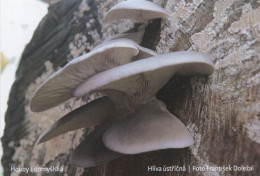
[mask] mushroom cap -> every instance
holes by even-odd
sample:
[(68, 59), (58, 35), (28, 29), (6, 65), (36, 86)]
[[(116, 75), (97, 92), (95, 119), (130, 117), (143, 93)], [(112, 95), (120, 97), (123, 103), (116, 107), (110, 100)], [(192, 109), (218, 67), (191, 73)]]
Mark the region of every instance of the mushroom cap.
[(183, 123), (173, 115), (167, 111), (163, 103), (154, 98), (145, 104), (138, 110), (128, 118), (123, 119), (108, 128), (103, 135), (103, 141), (105, 146), (109, 149), (113, 151), (125, 154), (136, 154), (144, 152), (170, 148), (182, 148), (187, 147), (193, 144), (193, 140), (187, 129)]
[(106, 97), (101, 97), (88, 103), (85, 105), (72, 111), (55, 122), (49, 129), (42, 133), (37, 142), (38, 143), (46, 142), (47, 141), (61, 134), (81, 128), (93, 127), (94, 126), (99, 125), (108, 118), (112, 115), (113, 111), (115, 111), (115, 108), (112, 102)]
[(79, 146), (77, 146), (75, 150), (72, 153), (70, 159), (70, 163), (74, 165), (79, 167), (83, 167), (87, 168), (88, 167), (92, 167), (109, 161), (113, 160), (122, 156), (122, 154), (115, 152), (114, 152), (110, 150), (105, 147), (102, 141), (102, 136), (105, 130), (111, 123), (108, 122), (96, 127), (95, 130), (88, 135)]
[(180, 51), (182, 52), (177, 52), (160, 55), (140, 60), (120, 66), (105, 71), (97, 74), (93, 76), (85, 81), (74, 90), (73, 95), (76, 96), (82, 96), (87, 93), (99, 91), (101, 92), (107, 89), (111, 89), (120, 91), (125, 93), (133, 99), (133, 102), (140, 103), (153, 97), (168, 81), (172, 76), (176, 73), (184, 75), (209, 75), (213, 73), (214, 69), (213, 63), (209, 59), (203, 55), (199, 53), (190, 51)]
[(129, 1), (124, 1), (116, 5), (109, 10), (105, 18), (105, 22), (110, 22), (121, 19), (132, 19), (136, 21), (141, 22), (152, 19), (161, 18), (167, 18), (168, 16), (167, 11), (154, 3), (144, 0), (127, 0)]
[[(138, 54), (131, 59), (133, 61), (142, 59), (158, 55), (156, 52), (148, 48), (143, 47), (139, 45), (136, 43), (135, 42), (136, 47), (139, 51)], [(104, 46), (105, 45), (109, 44), (110, 43), (115, 41), (113, 40), (120, 40), (120, 39), (124, 40), (126, 38), (119, 38), (121, 39), (115, 38), (117, 39), (110, 38), (112, 39), (109, 39), (105, 41), (101, 44), (95, 47), (93, 50), (95, 50), (99, 48)], [(127, 38), (126, 40), (128, 40)]]
[(131, 40), (127, 39), (118, 39), (106, 43), (96, 49), (73, 60), (61, 69), (53, 74), (46, 80), (44, 81), (36, 91), (33, 96), (30, 103), (30, 107), (32, 111), (37, 112), (43, 111), (58, 105), (72, 97), (72, 91), (86, 79), (95, 74), (119, 65), (125, 64), (131, 62), (134, 56), (138, 54), (137, 44)]

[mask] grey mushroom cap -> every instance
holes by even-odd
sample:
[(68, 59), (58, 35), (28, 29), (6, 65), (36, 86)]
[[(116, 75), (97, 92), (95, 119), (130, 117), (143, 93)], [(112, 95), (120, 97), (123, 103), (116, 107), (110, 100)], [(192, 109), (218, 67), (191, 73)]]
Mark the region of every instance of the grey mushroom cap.
[(213, 73), (214, 69), (213, 63), (206, 57), (200, 53), (188, 51), (180, 51), (182, 52), (177, 52), (165, 54), (160, 55), (140, 60), (120, 66), (111, 69), (97, 74), (93, 76), (85, 81), (74, 90), (73, 95), (77, 97), (78, 96), (82, 96), (88, 93), (102, 91), (109, 89), (117, 90), (125, 93), (132, 98), (134, 102), (138, 104), (155, 96), (155, 95), (168, 81), (172, 76), (176, 73), (183, 75), (209, 75)]
[(121, 121), (114, 124), (107, 129), (103, 135), (103, 141), (105, 146), (109, 149), (113, 151), (125, 154), (135, 154), (157, 150), (172, 148), (184, 148), (189, 146), (193, 144), (193, 140), (187, 129), (184, 124), (173, 115), (169, 113), (162, 102), (154, 98), (149, 101), (133, 114), (129, 118), (123, 119)]
[(49, 129), (42, 133), (37, 142), (38, 143), (46, 142), (47, 141), (59, 135), (64, 133), (82, 128), (95, 127), (93, 126), (99, 125), (111, 116), (115, 110), (115, 108), (112, 102), (106, 97), (101, 97), (88, 103), (85, 105), (72, 111), (55, 122)]
[(82, 143), (72, 152), (70, 159), (70, 163), (74, 165), (79, 167), (83, 167), (88, 168), (86, 167), (91, 167), (110, 161), (118, 158), (122, 156), (122, 154), (115, 152), (114, 152), (110, 150), (105, 147), (102, 141), (102, 136), (104, 132), (111, 123), (112, 122), (107, 122), (109, 123), (105, 123), (100, 126), (96, 127), (94, 131), (84, 139)]
[[(156, 52), (148, 48), (143, 47), (139, 45), (136, 43), (134, 43), (136, 47), (139, 51), (137, 55), (132, 58), (131, 61), (134, 61), (150, 57), (158, 55)], [(123, 38), (117, 39), (118, 38), (114, 39), (110, 39), (105, 41), (101, 44), (95, 47), (93, 50), (95, 50), (99, 48), (114, 42), (114, 40), (131, 40), (129, 39)]]
[(167, 11), (154, 3), (144, 0), (127, 0), (129, 1), (124, 1), (116, 5), (110, 9), (105, 18), (105, 22), (110, 22), (121, 19), (132, 19), (138, 22), (141, 22), (146, 21), (151, 19), (162, 18), (167, 18), (168, 16)]
[(136, 56), (139, 52), (138, 48), (136, 47), (136, 43), (131, 40), (127, 39), (118, 39), (107, 43), (96, 49), (75, 59), (70, 62), (64, 67), (52, 75), (46, 80), (42, 84), (36, 91), (33, 96), (30, 103), (30, 107), (32, 111), (37, 112), (43, 111), (58, 105), (71, 98), (72, 96), (72, 91), (86, 79), (95, 74), (114, 67), (131, 62), (134, 56)]

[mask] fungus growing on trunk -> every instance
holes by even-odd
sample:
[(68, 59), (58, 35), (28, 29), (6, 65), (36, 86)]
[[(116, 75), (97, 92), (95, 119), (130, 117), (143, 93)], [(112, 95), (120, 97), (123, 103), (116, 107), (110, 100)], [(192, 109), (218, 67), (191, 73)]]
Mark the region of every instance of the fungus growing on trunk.
[(93, 127), (100, 124), (110, 117), (113, 112), (115, 108), (112, 102), (106, 97), (101, 97), (93, 101), (74, 110), (61, 118), (57, 121), (47, 130), (40, 136), (37, 142), (38, 143), (46, 142), (52, 138), (64, 133), (75, 130), (81, 128)]
[[(187, 147), (193, 144), (193, 140), (184, 124), (166, 109), (165, 105), (155, 97), (156, 93), (166, 84), (173, 75), (177, 74), (190, 76), (195, 75), (209, 75), (213, 73), (214, 69), (213, 63), (204, 55), (193, 51), (182, 51), (159, 55), (153, 51), (139, 45), (144, 32), (145, 25), (141, 24), (137, 31), (129, 31), (112, 37), (106, 40), (101, 44), (97, 46), (90, 52), (71, 61), (60, 70), (53, 74), (37, 89), (32, 98), (30, 107), (32, 111), (43, 111), (58, 105), (72, 97), (80, 97), (99, 92), (105, 95), (69, 113), (57, 121), (46, 131), (38, 138), (38, 143), (44, 142), (64, 133), (81, 128), (96, 127), (72, 153), (70, 160), (71, 164), (81, 167), (90, 167), (110, 161), (119, 157), (125, 154), (134, 154), (170, 148), (182, 148)], [(109, 11), (106, 17), (106, 21), (111, 21), (126, 18), (142, 21), (156, 18), (167, 17), (166, 11), (160, 7), (148, 1), (129, 0), (118, 4)]]
[(143, 0), (128, 0), (120, 3), (111, 8), (106, 15), (105, 20), (105, 22), (110, 22), (115, 21), (121, 19), (132, 19), (136, 21), (137, 22), (142, 22), (158, 18), (167, 18), (168, 16), (166, 10), (159, 6), (149, 1)]
[[(159, 55), (152, 57), (136, 61), (110, 69), (100, 73), (94, 75), (88, 79), (83, 82), (74, 90), (73, 95), (77, 97), (80, 97), (86, 94), (92, 93), (98, 91), (103, 92), (107, 90), (115, 90), (123, 92), (130, 97), (133, 102), (137, 104), (147, 100), (153, 97), (168, 81), (175, 73), (182, 75), (208, 75), (212, 74), (214, 70), (213, 63), (210, 61), (203, 55), (196, 52), (188, 51), (179, 51), (181, 52), (176, 52)], [(115, 97), (110, 97), (111, 98), (117, 98)]]
[[(97, 126), (98, 130), (94, 130), (84, 142), (80, 144), (72, 155), (71, 162), (75, 165), (87, 167), (111, 160), (121, 156), (117, 153), (126, 154), (133, 154), (168, 148), (181, 148), (189, 146), (193, 143), (192, 139), (184, 124), (173, 115), (169, 113), (159, 100), (156, 100), (155, 95), (168, 81), (174, 74), (189, 75), (211, 75), (214, 69), (212, 63), (204, 55), (194, 52), (186, 52), (183, 51), (179, 52), (165, 54), (139, 60), (98, 73), (89, 78), (76, 87), (71, 95), (79, 97), (96, 92), (103, 92), (108, 98), (104, 97), (93, 101), (69, 113), (56, 122), (51, 128), (41, 135), (39, 142), (44, 142), (60, 134), (70, 131), (85, 127)], [(97, 149), (91, 149), (92, 146)]]
[(137, 55), (139, 51), (136, 43), (131, 40), (127, 39), (117, 39), (102, 44), (90, 52), (79, 57), (73, 60), (66, 65), (61, 69), (50, 76), (47, 80), (43, 82), (34, 94), (32, 98), (30, 103), (30, 107), (32, 111), (37, 112), (43, 111), (58, 105), (72, 97), (72, 91), (80, 84), (89, 77), (95, 74), (119, 65), (121, 65), (133, 61), (133, 57)]
[(189, 146), (193, 144), (193, 140), (187, 129), (183, 123), (167, 110), (164, 104), (155, 98), (152, 98), (128, 118), (123, 119), (115, 123), (107, 129), (103, 135), (103, 141), (105, 146), (109, 149), (116, 152), (127, 154), (136, 154), (156, 150), (171, 148), (184, 148)]

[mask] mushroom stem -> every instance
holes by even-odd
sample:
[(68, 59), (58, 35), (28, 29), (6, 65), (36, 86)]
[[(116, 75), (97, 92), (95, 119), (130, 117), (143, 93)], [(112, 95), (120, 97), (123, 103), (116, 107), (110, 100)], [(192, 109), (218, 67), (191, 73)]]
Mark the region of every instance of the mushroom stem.
[(117, 109), (117, 114), (130, 114), (136, 111), (137, 107), (137, 106), (129, 96), (124, 92), (112, 89), (104, 89), (106, 90), (101, 90), (101, 94), (102, 93), (109, 97), (109, 98), (113, 103)]

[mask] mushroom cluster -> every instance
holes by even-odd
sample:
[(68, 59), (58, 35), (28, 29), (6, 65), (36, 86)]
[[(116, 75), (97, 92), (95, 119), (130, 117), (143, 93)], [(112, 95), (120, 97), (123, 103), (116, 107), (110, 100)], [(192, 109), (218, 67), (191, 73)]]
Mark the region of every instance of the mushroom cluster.
[(214, 69), (213, 63), (206, 57), (200, 53), (189, 51), (182, 51), (159, 55), (153, 51), (139, 45), (144, 33), (144, 27), (150, 19), (163, 18), (168, 16), (166, 11), (159, 6), (151, 2), (144, 0), (129, 0), (120, 3), (113, 7), (106, 15), (105, 21), (109, 22), (120, 19), (129, 18), (139, 22), (137, 30), (130, 30), (122, 34), (118, 34), (108, 40), (97, 46), (91, 51), (73, 60), (52, 75), (45, 81), (41, 85), (36, 91), (33, 96), (30, 103), (30, 107), (32, 111), (37, 112), (43, 111), (58, 105), (73, 97), (78, 97), (87, 96), (97, 92), (102, 93), (103, 97), (94, 100), (62, 117), (40, 136), (37, 143), (41, 143), (49, 140), (61, 134), (81, 128), (96, 127), (72, 153), (70, 159), (71, 164), (81, 167), (90, 167), (110, 161), (119, 157), (125, 154), (136, 154), (151, 151), (172, 148), (182, 148), (187, 147), (193, 144), (193, 140), (184, 124), (166, 109), (165, 105), (155, 97), (156, 93), (165, 85), (174, 74), (187, 75), (209, 75), (213, 73)]

